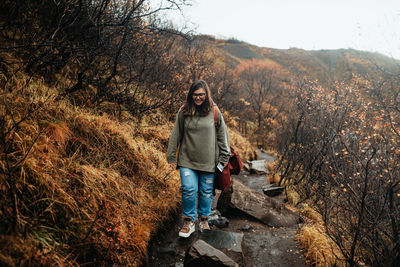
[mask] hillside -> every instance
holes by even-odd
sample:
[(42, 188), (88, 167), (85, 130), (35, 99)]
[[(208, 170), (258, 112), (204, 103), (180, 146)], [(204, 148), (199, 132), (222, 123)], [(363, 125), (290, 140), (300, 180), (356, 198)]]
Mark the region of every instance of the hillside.
[(355, 75), (359, 75), (363, 77), (373, 77), (382, 76), (380, 69), (383, 69), (391, 73), (399, 72), (400, 68), (400, 61), (381, 54), (351, 49), (325, 50), (320, 50), (310, 51), (296, 48), (286, 49), (277, 49), (260, 47), (243, 42), (232, 40), (218, 40), (210, 38), (199, 37), (207, 40), (207, 44), (214, 48), (214, 51), (225, 59), (225, 61), (231, 68), (235, 68), (240, 62), (253, 59), (266, 60), (272, 61), (291, 73), (292, 76), (297, 77), (307, 76), (311, 79), (316, 79), (322, 82), (326, 82), (340, 80), (349, 80)]
[(311, 262), (317, 266), (398, 266), (400, 262), (400, 219), (399, 143), (400, 139), (399, 85), (400, 61), (379, 54), (349, 49), (309, 51), (298, 49), (283, 50), (258, 47), (235, 40), (213, 40), (208, 37), (207, 42), (214, 53), (224, 59), (232, 72), (221, 71), (217, 85), (225, 85), (224, 98), (231, 97), (231, 111), (239, 117), (244, 128), (260, 147), (275, 149), (280, 158), (274, 171), (280, 174), (280, 180), (298, 196), (291, 202), (301, 210), (310, 209), (318, 213), (317, 219), (310, 223), (300, 231), (298, 238), (302, 243)]
[[(139, 119), (125, 113), (122, 119), (95, 109), (79, 107), (64, 99), (57, 99), (57, 89), (47, 86), (40, 80), (26, 81), (27, 75), (19, 75), (19, 83), (27, 82), (23, 91), (2, 92), (2, 102), (0, 106), (1, 142), (0, 216), (0, 266), (74, 266), (83, 264), (106, 265), (125, 265), (138, 266), (145, 260), (150, 239), (180, 207), (179, 174), (167, 164), (165, 153), (172, 125), (165, 114), (157, 113), (143, 116)], [(230, 129), (231, 141), (244, 158), (248, 158), (252, 146), (235, 131)], [(18, 203), (15, 207), (12, 202), (12, 198)]]

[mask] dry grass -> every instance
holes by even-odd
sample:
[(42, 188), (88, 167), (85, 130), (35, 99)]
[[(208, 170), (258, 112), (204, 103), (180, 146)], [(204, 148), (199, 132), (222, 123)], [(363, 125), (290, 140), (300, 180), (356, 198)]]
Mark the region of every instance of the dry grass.
[(300, 213), (306, 224), (300, 229), (296, 236), (296, 238), (303, 250), (304, 254), (310, 265), (319, 267), (334, 266), (345, 266), (343, 258), (344, 258), (336, 244), (326, 235), (323, 220), (320, 214), (314, 210), (306, 203), (299, 204), (300, 196), (296, 191), (294, 187), (290, 185), (286, 185), (285, 190), (288, 201), (287, 207), (294, 212)]
[(247, 160), (253, 155), (254, 155), (254, 151), (256, 150), (250, 142), (238, 132), (234, 130), (230, 129), (227, 131), (229, 132), (230, 142), (233, 147), (235, 150), (239, 155), (243, 163)]
[(301, 228), (301, 229), (297, 235), (296, 238), (301, 244), (305, 252), (305, 256), (313, 266), (346, 266), (343, 259), (340, 258), (341, 253), (337, 247), (331, 239), (325, 234), (322, 226), (313, 224), (314, 225), (307, 225)]
[[(71, 266), (84, 264), (95, 265), (120, 265), (139, 266), (147, 256), (147, 247), (151, 237), (162, 225), (171, 213), (179, 207), (180, 199), (178, 172), (167, 164), (165, 154), (172, 125), (161, 113), (144, 116), (139, 120), (130, 117), (125, 112), (119, 121), (115, 118), (121, 114), (110, 115), (90, 109), (79, 108), (64, 100), (57, 100), (57, 95), (54, 89), (46, 87), (40, 80), (33, 80), (28, 84), (23, 76), (15, 78), (14, 90), (1, 91), (3, 101), (0, 105), (0, 115), (8, 129), (16, 122), (27, 116), (5, 139), (11, 153), (4, 154), (4, 147), (1, 147), (0, 167), (5, 174), (10, 173), (5, 159), (16, 166), (10, 176), (2, 175), (0, 182), (0, 248), (0, 265), (18, 266), (23, 265), (32, 265)], [(230, 130), (231, 142), (244, 161), (253, 153), (253, 148), (247, 140), (238, 133)], [(12, 224), (13, 211), (10, 196), (11, 184), (15, 184), (17, 191), (19, 216), (18, 233), (9, 234)]]
[[(178, 174), (166, 163), (165, 152), (170, 125), (158, 126), (147, 123), (147, 127), (139, 127), (136, 121), (119, 122), (107, 114), (99, 115), (88, 109), (80, 109), (64, 101), (55, 101), (55, 95), (39, 81), (31, 84), (22, 91), (3, 92), (0, 114), (10, 126), (30, 112), (30, 117), (20, 124), (7, 141), (13, 151), (8, 156), (10, 161), (16, 163), (29, 152), (28, 157), (18, 165), (12, 176), (17, 188), (20, 217), (19, 227), (24, 236), (4, 234), (10, 230), (12, 209), (9, 198), (10, 180), (5, 176), (1, 176), (0, 187), (0, 198), (1, 236), (0, 243), (8, 245), (0, 248), (0, 263), (11, 266), (28, 265), (47, 265), (70, 266), (85, 263), (99, 265), (123, 265), (138, 266), (146, 257), (148, 243), (152, 235), (178, 205), (180, 199)], [(5, 154), (2, 154), (0, 167), (7, 172)], [(6, 115), (6, 108), (12, 111), (13, 117)]]
[(296, 237), (297, 240), (305, 252), (305, 256), (311, 265), (319, 267), (326, 266), (346, 266), (345, 263), (344, 258), (336, 244), (326, 235), (321, 216), (314, 210), (306, 204), (304, 202), (297, 210), (306, 221), (306, 225), (301, 228)]
[(241, 133), (235, 129), (239, 128), (238, 127), (238, 118), (236, 117), (231, 116), (228, 111), (224, 111), (223, 114), (224, 120), (226, 124), (228, 127), (228, 132), (230, 140), (231, 145), (239, 155), (243, 163), (251, 158), (256, 150), (256, 147), (251, 144), (247, 138), (243, 137)]
[(285, 191), (288, 201), (288, 203), (294, 207), (299, 203), (300, 199), (300, 195), (295, 191), (293, 187), (288, 185), (287, 187), (286, 185)]

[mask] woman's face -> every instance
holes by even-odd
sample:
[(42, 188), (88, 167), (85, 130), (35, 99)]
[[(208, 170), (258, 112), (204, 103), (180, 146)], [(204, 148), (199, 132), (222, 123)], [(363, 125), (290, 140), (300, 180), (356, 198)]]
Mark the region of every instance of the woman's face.
[(198, 89), (194, 91), (192, 96), (193, 98), (193, 100), (196, 106), (201, 106), (205, 100), (206, 98), (206, 92), (204, 88), (198, 88)]

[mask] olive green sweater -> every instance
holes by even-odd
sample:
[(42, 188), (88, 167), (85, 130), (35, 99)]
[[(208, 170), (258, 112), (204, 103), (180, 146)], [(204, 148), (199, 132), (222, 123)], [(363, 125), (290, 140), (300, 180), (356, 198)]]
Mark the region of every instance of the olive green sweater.
[(184, 116), (180, 109), (176, 115), (176, 119), (169, 141), (167, 155), (167, 159), (168, 163), (177, 163), (177, 166), (190, 168), (190, 169), (208, 172), (214, 172), (218, 162), (225, 164), (229, 161), (230, 154), (229, 137), (225, 123), (221, 113), (218, 108), (218, 126), (216, 129), (214, 122), (214, 114), (212, 109), (207, 116), (201, 117), (197, 113), (193, 116)]

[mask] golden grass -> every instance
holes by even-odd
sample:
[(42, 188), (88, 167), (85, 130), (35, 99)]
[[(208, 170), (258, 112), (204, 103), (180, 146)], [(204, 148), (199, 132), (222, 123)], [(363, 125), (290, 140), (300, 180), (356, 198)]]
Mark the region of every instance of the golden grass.
[(305, 251), (305, 256), (310, 262), (313, 266), (346, 266), (344, 260), (340, 259), (340, 251), (331, 239), (325, 234), (322, 226), (313, 224), (314, 225), (307, 225), (302, 227), (296, 237), (296, 239), (300, 242), (302, 247)]
[(319, 267), (326, 266), (346, 266), (345, 263), (344, 258), (336, 244), (326, 235), (324, 226), (323, 225), (323, 221), (320, 214), (319, 214), (305, 203), (304, 203), (296, 210), (305, 218), (306, 224), (299, 231), (296, 236), (296, 239), (300, 244), (305, 253), (305, 256), (311, 265)]
[[(24, 232), (24, 237), (18, 234), (6, 235), (11, 226), (12, 211), (10, 197), (10, 178), (1, 175), (0, 186), (0, 215), (5, 226), (1, 228), (0, 243), (8, 245), (0, 249), (0, 264), (12, 266), (30, 265), (72, 266), (81, 264), (100, 265), (122, 265), (139, 266), (147, 256), (147, 247), (152, 235), (179, 206), (180, 198), (178, 172), (167, 164), (165, 154), (172, 125), (161, 113), (144, 116), (138, 120), (124, 113), (123, 120), (116, 120), (117, 114), (112, 115), (74, 106), (66, 100), (57, 100), (57, 91), (47, 87), (39, 80), (32, 80), (29, 84), (24, 82), (22, 76), (15, 80), (18, 90), (1, 92), (4, 100), (0, 105), (0, 114), (6, 121), (6, 126), (11, 127), (13, 122), (29, 115), (8, 137), (7, 142), (13, 150), (8, 156), (9, 161), (18, 165), (11, 176), (16, 185), (19, 207), (19, 233)], [(231, 142), (244, 161), (255, 151), (250, 143), (236, 131), (229, 130)], [(0, 166), (7, 174), (7, 166), (4, 155), (0, 159)], [(21, 162), (25, 154), (29, 155)]]
[[(85, 263), (97, 265), (124, 265), (137, 266), (146, 258), (148, 243), (152, 235), (169, 215), (173, 211), (179, 206), (180, 197), (178, 173), (167, 164), (164, 153), (169, 136), (170, 125), (157, 126), (148, 121), (146, 127), (138, 127), (138, 123), (134, 121), (119, 122), (107, 114), (99, 115), (88, 109), (76, 108), (66, 101), (55, 100), (49, 88), (45, 88), (40, 81), (31, 84), (24, 92), (18, 91), (3, 93), (5, 106), (3, 102), (0, 111), (7, 121), (7, 125), (12, 125), (12, 119), (17, 121), (31, 111), (32, 116), (23, 122), (8, 141), (14, 150), (10, 156), (11, 161), (15, 163), (30, 150), (29, 156), (21, 163), (13, 174), (17, 186), (20, 216), (20, 229), (26, 234), (24, 238), (18, 235), (6, 236), (2, 233), (0, 242), (7, 245), (0, 250), (0, 263), (12, 266), (24, 265), (40, 265), (71, 266)], [(7, 178), (1, 175), (0, 188), (0, 205), (5, 208), (0, 209), (2, 220), (6, 225), (10, 225), (11, 205), (8, 198), (10, 189)], [(13, 113), (13, 118), (7, 115), (5, 105)], [(6, 169), (3, 155), (0, 166)], [(3, 233), (6, 229), (0, 228)], [(29, 111), (29, 106), (34, 108)]]
[(286, 186), (286, 188), (285, 189), (289, 205), (295, 206), (299, 203), (300, 199), (300, 195), (294, 190), (292, 186)]
[(244, 137), (238, 132), (237, 131), (232, 129), (228, 129), (229, 136), (231, 145), (239, 155), (242, 161), (242, 163), (244, 163), (253, 155), (255, 150), (256, 150), (252, 144)]
[(67, 256), (62, 256), (55, 251), (46, 247), (42, 247), (43, 242), (45, 242), (45, 237), (39, 233), (33, 237), (29, 236), (27, 237), (7, 235), (0, 235), (0, 262), (1, 266), (79, 266), (76, 262), (69, 260)]
[(223, 113), (224, 121), (225, 121), (227, 126), (228, 126), (228, 132), (230, 140), (231, 145), (239, 155), (243, 163), (250, 159), (254, 154), (255, 150), (256, 152), (256, 147), (253, 146), (246, 137), (242, 136), (240, 132), (236, 130), (238, 127), (238, 121), (237, 123), (238, 118), (236, 117), (231, 116), (228, 111), (224, 111)]

